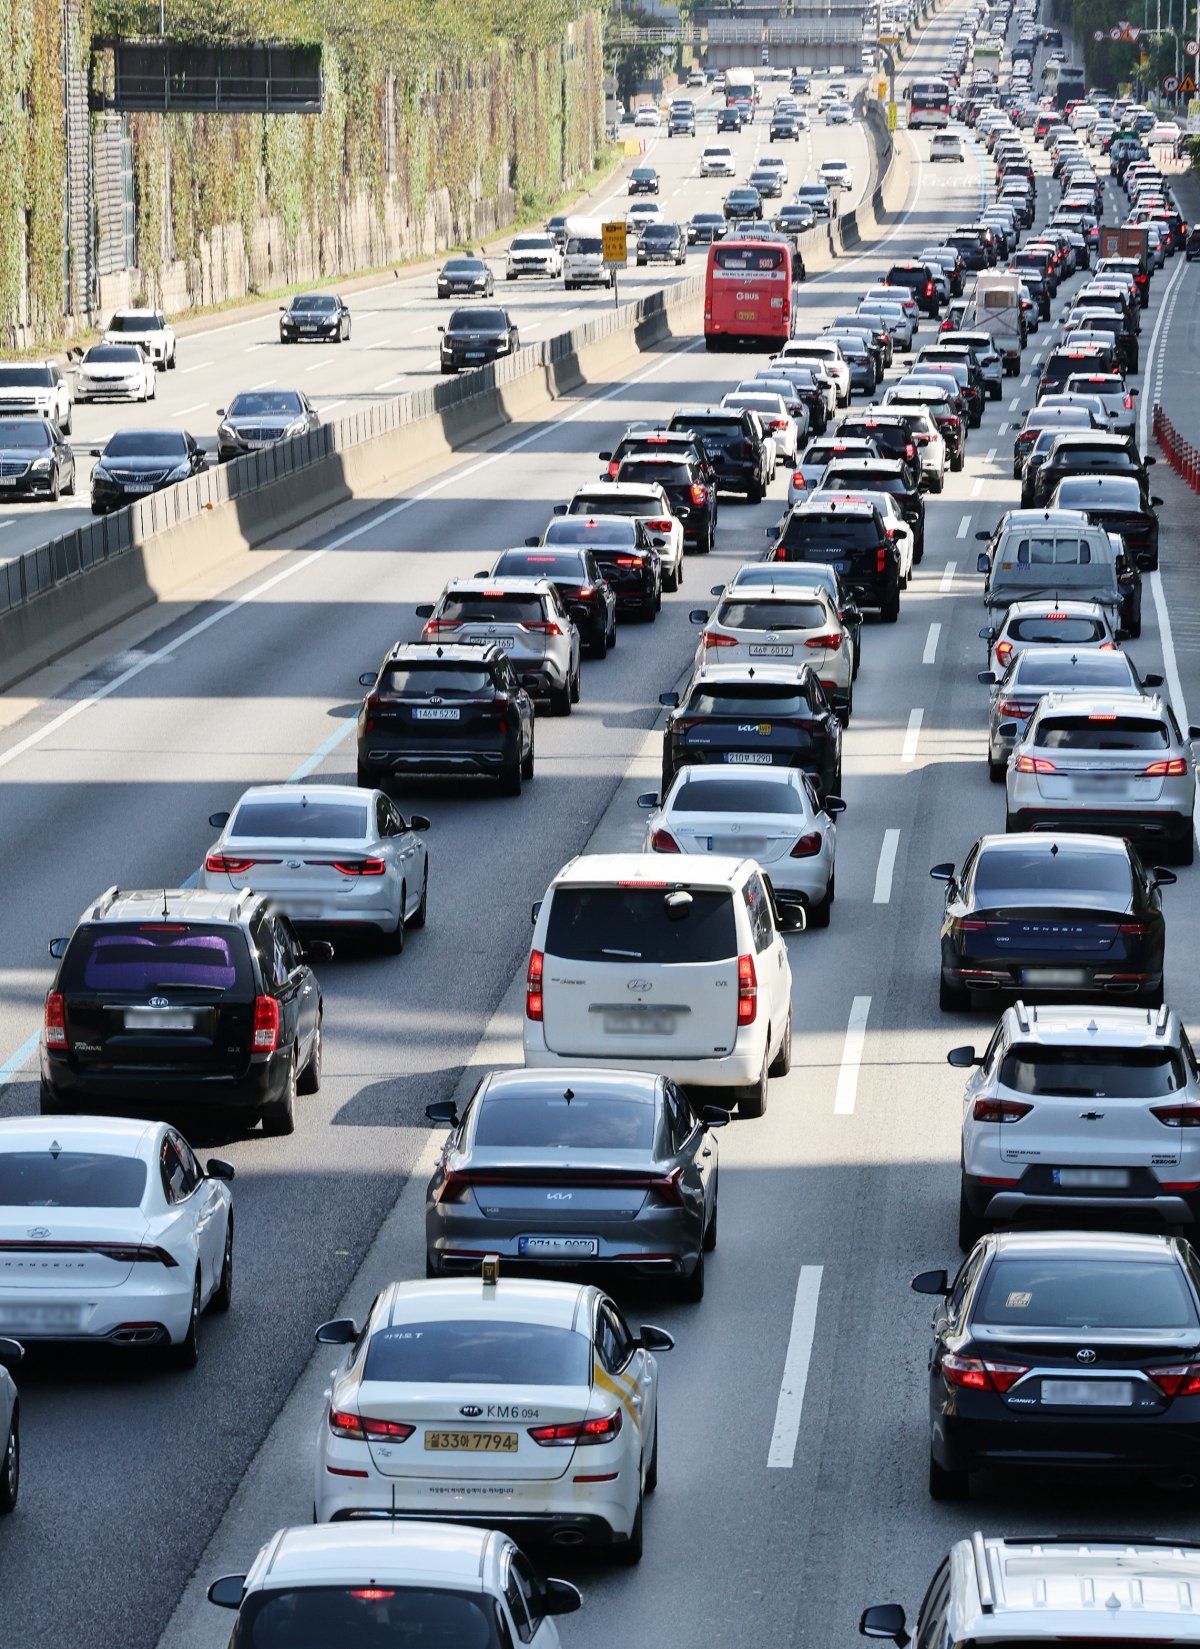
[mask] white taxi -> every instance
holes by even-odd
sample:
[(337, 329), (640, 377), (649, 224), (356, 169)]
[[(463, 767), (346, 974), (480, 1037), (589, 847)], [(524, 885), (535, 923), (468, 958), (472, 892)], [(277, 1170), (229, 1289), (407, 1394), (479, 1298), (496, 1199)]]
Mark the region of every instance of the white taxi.
[(482, 1278), (393, 1283), (380, 1291), (364, 1327), (343, 1318), (317, 1330), (317, 1343), (349, 1347), (333, 1376), (317, 1437), (314, 1503), (317, 1522), (388, 1516), (488, 1525), (569, 1548), (585, 1544), (608, 1547), (621, 1562), (639, 1562), (643, 1544), (643, 1495), (656, 1487), (658, 1464), (658, 1353), (673, 1348), (672, 1336), (654, 1327), (632, 1330), (615, 1304), (596, 1287), (522, 1278), (497, 1278), (498, 1260), (485, 1259)]

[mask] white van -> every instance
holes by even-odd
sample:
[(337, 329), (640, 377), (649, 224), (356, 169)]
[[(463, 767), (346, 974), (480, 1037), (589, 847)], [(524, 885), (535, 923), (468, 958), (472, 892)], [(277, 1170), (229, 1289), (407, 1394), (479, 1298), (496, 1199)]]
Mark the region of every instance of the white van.
[(767, 877), (753, 860), (714, 856), (698, 863), (664, 865), (660, 854), (581, 855), (566, 864), (533, 910), (534, 933), (528, 969), (523, 1042), (527, 1068), (591, 1065), (664, 1073), (689, 1088), (730, 1090), (742, 1116), (760, 1116), (766, 1107), (768, 1074), (785, 1075), (791, 1063), (791, 971), (783, 932), (805, 928), (803, 906), (776, 898)]
[(615, 273), (605, 265), (603, 254), (602, 225), (598, 219), (571, 216), (566, 220), (563, 266), (564, 287), (569, 291), (583, 285), (594, 284), (612, 286)]

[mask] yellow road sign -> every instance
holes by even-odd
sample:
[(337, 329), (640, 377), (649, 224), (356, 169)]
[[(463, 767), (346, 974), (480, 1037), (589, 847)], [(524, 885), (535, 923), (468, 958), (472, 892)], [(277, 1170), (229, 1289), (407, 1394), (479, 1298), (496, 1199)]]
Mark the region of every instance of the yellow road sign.
[(889, 132), (897, 129), (897, 106), (895, 102), (889, 102), (887, 112), (887, 124)]
[(602, 227), (602, 240), (604, 263), (609, 264), (627, 264), (627, 236), (625, 223), (621, 221), (605, 222)]

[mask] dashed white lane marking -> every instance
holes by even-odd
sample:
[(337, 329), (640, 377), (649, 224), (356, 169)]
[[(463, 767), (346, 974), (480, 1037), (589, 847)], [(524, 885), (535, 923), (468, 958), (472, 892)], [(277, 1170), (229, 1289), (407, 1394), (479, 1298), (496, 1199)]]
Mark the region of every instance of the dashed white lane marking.
[(172, 414), (173, 417), (179, 418), (187, 416), (191, 413), (204, 409), (209, 403), (199, 403), (194, 405), (180, 410)]
[(930, 624), (922, 656), (922, 664), (933, 664), (936, 660), (936, 654), (942, 626), (937, 621)]
[[(943, 570), (939, 586), (939, 593), (948, 593), (951, 588), (957, 564), (955, 560), (949, 560)], [(960, 532), (960, 538), (966, 535)]]
[(794, 1462), (815, 1330), (823, 1268), (818, 1265), (807, 1265), (800, 1268), (788, 1345), (767, 1464), (769, 1468), (792, 1469)]
[(915, 762), (920, 734), (923, 720), (923, 709), (917, 708), (911, 711), (902, 747), (901, 758), (902, 763), (909, 764)]
[(890, 900), (895, 862), (897, 854), (900, 831), (894, 827), (885, 830), (883, 837), (877, 869), (873, 900), (874, 904), (887, 904)]
[(974, 481), (972, 487), (972, 497), (978, 497), (981, 495), (983, 486), (983, 477), (977, 477)]
[(851, 1115), (855, 1108), (860, 1068), (865, 1048), (865, 1039), (871, 996), (854, 996), (851, 1006), (835, 1094), (834, 1115)]
[(966, 538), (970, 528), (972, 517), (969, 515), (964, 515), (961, 519), (956, 532), (956, 539), (961, 540)]

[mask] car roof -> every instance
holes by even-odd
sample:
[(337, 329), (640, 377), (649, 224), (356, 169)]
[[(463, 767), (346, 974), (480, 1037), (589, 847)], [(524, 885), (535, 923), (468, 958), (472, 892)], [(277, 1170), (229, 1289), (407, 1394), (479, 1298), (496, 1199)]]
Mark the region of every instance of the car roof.
[[(760, 601), (784, 603), (794, 601), (798, 595), (807, 595), (829, 601), (830, 595), (828, 587), (814, 581), (807, 585), (802, 584), (777, 590), (761, 587), (757, 588), (754, 597), (754, 601)], [(743, 591), (732, 591), (728, 585), (719, 600), (728, 599), (732, 596), (742, 597)]]
[(475, 665), (492, 653), (504, 653), (504, 649), (473, 644), (446, 642), (433, 643), (417, 642), (403, 642), (396, 645), (388, 654), (385, 663), (409, 663), (424, 664), (432, 662), (442, 664), (469, 663)]
[[(370, 792), (353, 785), (337, 785), (315, 784), (306, 790), (302, 785), (294, 783), (280, 783), (247, 787), (238, 800), (237, 806), (248, 800), (272, 799), (301, 803), (310, 795), (323, 802), (332, 800), (364, 803)], [(478, 656), (473, 649), (471, 657)]]
[(1040, 718), (1059, 712), (1082, 716), (1114, 717), (1118, 714), (1125, 719), (1141, 716), (1148, 722), (1162, 722), (1167, 718), (1162, 696), (1154, 692), (1128, 694), (1114, 700), (1110, 692), (1082, 690), (1057, 691), (1051, 690), (1042, 699), (1036, 714)]
[[(589, 1285), (538, 1279), (511, 1274), (501, 1276), (494, 1284), (485, 1284), (479, 1276), (393, 1282), (381, 1292), (372, 1315), (376, 1329), (405, 1322), (483, 1320), (503, 1315), (506, 1320), (572, 1329), (580, 1325), (580, 1313), (597, 1291)], [(662, 866), (657, 856), (644, 860), (659, 874)]]
[[(630, 481), (598, 480), (592, 484), (577, 487), (572, 499), (580, 497), (607, 496), (617, 498), (641, 498), (660, 484), (652, 481), (634, 482)], [(646, 461), (667, 462), (677, 465), (681, 460), (680, 455), (668, 458), (655, 454), (647, 454)], [(636, 461), (643, 461), (641, 455), (636, 455)], [(622, 462), (635, 455), (627, 454)]]
[(1034, 843), (1047, 849), (1056, 845), (1060, 848), (1074, 848), (1100, 855), (1128, 858), (1128, 847), (1125, 839), (1082, 832), (1060, 831), (1016, 832), (1004, 834), (985, 834), (979, 841), (980, 851), (986, 849), (989, 853), (1010, 855), (1026, 851)]
[(1154, 1259), (1177, 1262), (1178, 1248), (1176, 1240), (1164, 1235), (1103, 1230), (1072, 1231), (1020, 1229), (995, 1234), (994, 1245), (997, 1253), (1023, 1254), (1032, 1257), (1098, 1257)]
[(506, 576), (457, 578), (448, 580), (443, 594), (465, 594), (498, 591), (509, 593), (542, 594), (554, 594), (554, 586), (547, 580), (539, 577)]
[(163, 1123), (124, 1117), (107, 1117), (80, 1114), (72, 1115), (7, 1117), (0, 1119), (0, 1151), (37, 1151), (57, 1145), (68, 1151), (120, 1152), (128, 1156), (141, 1156), (151, 1147)]
[[(579, 854), (560, 870), (552, 885), (593, 885), (606, 883), (671, 888), (693, 885), (706, 887), (737, 884), (753, 864), (752, 860), (716, 854), (664, 864), (662, 855), (634, 853)], [(795, 682), (795, 672), (779, 671), (778, 676), (790, 682)], [(769, 673), (755, 668), (754, 681), (760, 681)], [(744, 666), (734, 676), (746, 677), (747, 671)], [(717, 672), (703, 671), (705, 678)]]
[(489, 1097), (503, 1097), (507, 1094), (546, 1094), (561, 1095), (565, 1086), (576, 1096), (586, 1098), (589, 1094), (606, 1095), (612, 1092), (615, 1078), (619, 1076), (622, 1093), (628, 1097), (653, 1102), (666, 1078), (658, 1073), (630, 1070), (617, 1067), (596, 1069), (560, 1067), (541, 1070), (522, 1068), (491, 1071), (479, 1089)]
[[(1006, 626), (1015, 618), (1040, 615), (1047, 611), (1062, 611), (1071, 616), (1104, 618), (1106, 610), (1098, 602), (1085, 600), (1048, 598), (1044, 597), (1011, 603), (1006, 610), (1003, 622)], [(1061, 646), (1054, 646), (1048, 650), (1061, 654), (1063, 650)]]
[(237, 892), (191, 889), (172, 889), (124, 890), (114, 888), (92, 903), (84, 913), (81, 921), (202, 922), (239, 922), (243, 913), (260, 899), (248, 889)]
[(1095, 1045), (1135, 1048), (1160, 1045), (1172, 1046), (1179, 1044), (1181, 1027), (1179, 1017), (1171, 1008), (1152, 1009), (1110, 1006), (1106, 1003), (1070, 1004), (1029, 1004), (1019, 1001), (1005, 1009), (1003, 1017), (1011, 1034), (1029, 1038), (1054, 1046), (1077, 1046), (1082, 1039)]
[(280, 1530), (262, 1549), (248, 1578), (248, 1589), (254, 1591), (383, 1581), (388, 1583), (450, 1585), (469, 1591), (481, 1591), (489, 1559), (504, 1549), (508, 1540), (496, 1532), (475, 1527), (388, 1519), (377, 1523), (364, 1521), (310, 1525)]

